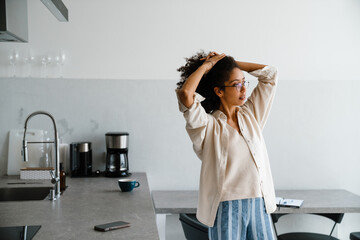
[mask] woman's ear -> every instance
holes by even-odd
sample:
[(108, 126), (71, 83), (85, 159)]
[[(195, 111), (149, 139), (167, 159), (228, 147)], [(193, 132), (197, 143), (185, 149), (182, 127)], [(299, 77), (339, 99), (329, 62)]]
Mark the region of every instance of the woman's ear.
[(222, 90), (218, 87), (214, 87), (214, 91), (217, 96), (221, 98), (223, 95), (223, 90)]

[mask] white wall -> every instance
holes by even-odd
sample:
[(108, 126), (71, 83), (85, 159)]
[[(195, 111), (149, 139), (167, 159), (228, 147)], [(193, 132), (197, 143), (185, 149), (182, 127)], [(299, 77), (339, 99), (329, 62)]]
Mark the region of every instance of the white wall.
[[(176, 1), (156, 0), (121, 1), (115, 0), (79, 0), (73, 1), (63, 0), (69, 10), (70, 21), (66, 23), (58, 22), (40, 1), (28, 1), (29, 33), (29, 44), (0, 43), (0, 56), (6, 59), (7, 51), (12, 48), (23, 49), (31, 48), (39, 55), (61, 49), (65, 49), (70, 54), (64, 73), (67, 78), (122, 79), (177, 79), (179, 74), (174, 70), (184, 63), (183, 58), (201, 49), (214, 50), (232, 55), (238, 59), (258, 62), (275, 65), (280, 69), (283, 79), (310, 80), (343, 79), (358, 79), (356, 69), (360, 60), (360, 27), (360, 4), (358, 0), (302, 0), (243, 1), (235, 0), (216, 1), (202, 0), (195, 1), (189, 0)], [(2, 66), (0, 76), (6, 76), (6, 70)]]
[[(63, 79), (41, 79), (1, 78), (0, 83), (0, 108), (3, 114), (0, 120), (0, 154), (1, 174), (6, 174), (8, 140), (7, 136), (9, 129), (22, 129), (26, 116), (37, 110), (47, 110), (55, 116), (60, 134), (64, 142), (89, 141), (93, 142), (93, 155), (94, 169), (104, 170), (105, 133), (109, 131), (128, 131), (130, 135), (130, 147), (129, 158), (131, 171), (147, 171), (151, 190), (182, 189), (197, 189), (200, 169), (200, 162), (196, 157), (184, 128), (185, 124), (182, 115), (178, 111), (174, 89), (176, 81), (151, 80)], [(360, 152), (357, 141), (360, 130), (360, 114), (357, 110), (360, 102), (358, 91), (360, 87), (360, 81), (292, 81), (282, 80), (279, 84), (271, 115), (264, 131), (272, 167), (276, 189), (345, 189), (360, 195), (358, 168), (360, 170)], [(360, 214), (346, 214), (340, 232), (345, 236), (351, 231), (357, 230), (360, 220)], [(45, 121), (42, 126), (34, 117), (29, 127), (51, 129)], [(318, 219), (314, 222), (304, 221), (303, 228), (316, 226)], [(285, 225), (291, 223), (285, 230), (292, 227), (291, 221), (285, 221)], [(255, 85), (256, 81), (252, 78), (251, 85)]]
[[(287, 189), (343, 188), (360, 195), (360, 151), (358, 145), (360, 114), (358, 107), (360, 103), (360, 80), (357, 68), (360, 62), (360, 2), (356, 0), (334, 1), (325, 0), (313, 1), (217, 1), (125, 1), (109, 0), (103, 1), (64, 1), (70, 13), (70, 23), (59, 23), (40, 1), (28, 1), (29, 11), (29, 43), (0, 43), (0, 135), (0, 174), (5, 175), (8, 143), (7, 134), (10, 129), (21, 128), (27, 115), (36, 110), (43, 109), (52, 112), (59, 123), (59, 129), (65, 142), (88, 140), (93, 142), (95, 169), (103, 167), (104, 135), (107, 131), (121, 130), (131, 132), (130, 159), (131, 171), (147, 171), (151, 189), (197, 189), (200, 162), (196, 158), (184, 128), (185, 123), (178, 111), (174, 90), (178, 77), (176, 69), (184, 63), (184, 58), (201, 49), (225, 52), (241, 60), (258, 62), (277, 66), (280, 73), (279, 87), (272, 111), (264, 133), (268, 148), (276, 189)], [(68, 57), (64, 70), (65, 79), (50, 79), (55, 74), (50, 70), (48, 78), (40, 78), (40, 63), (32, 65), (34, 78), (9, 78), (7, 55), (15, 48), (22, 54), (31, 48), (38, 57), (64, 49)], [(340, 239), (347, 239), (350, 231), (359, 231), (360, 214), (346, 214), (339, 232)], [(317, 219), (301, 226), (317, 226)], [(18, 77), (23, 75), (22, 65), (17, 72)], [(290, 230), (293, 220), (283, 228)], [(252, 87), (257, 83), (250, 77)]]

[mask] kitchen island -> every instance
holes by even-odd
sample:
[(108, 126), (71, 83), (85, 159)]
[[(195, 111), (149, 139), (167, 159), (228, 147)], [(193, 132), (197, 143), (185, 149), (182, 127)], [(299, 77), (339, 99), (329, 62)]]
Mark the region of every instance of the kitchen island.
[[(118, 178), (95, 177), (91, 178), (73, 178), (67, 177), (66, 182), (68, 187), (58, 200), (54, 201), (47, 200), (29, 201), (14, 201), (0, 202), (0, 227), (12, 226), (35, 225), (41, 225), (41, 227), (33, 239), (129, 239), (134, 240), (141, 239), (159, 239), (156, 224), (154, 207), (151, 198), (147, 178), (145, 173), (133, 173), (132, 178), (137, 179), (140, 183), (140, 187), (135, 189), (131, 192), (121, 192), (117, 182)], [(125, 221), (130, 223), (131, 227), (105, 232), (99, 232), (94, 230), (95, 225), (103, 224), (117, 221)], [(9, 177), (4, 177), (0, 179), (1, 187), (9, 186)]]

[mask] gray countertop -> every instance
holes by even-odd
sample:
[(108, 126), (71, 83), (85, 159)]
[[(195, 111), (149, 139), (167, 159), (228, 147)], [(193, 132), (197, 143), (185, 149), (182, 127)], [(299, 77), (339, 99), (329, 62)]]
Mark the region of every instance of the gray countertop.
[[(300, 199), (305, 200), (301, 208), (292, 208), (282, 207), (275, 212), (280, 213), (360, 213), (360, 196), (352, 193), (346, 190), (337, 189), (322, 190), (276, 190), (276, 196), (285, 198)], [(195, 213), (196, 213), (198, 198), (198, 191), (153, 191), (152, 194), (156, 213), (159, 214)]]
[[(145, 173), (134, 173), (131, 177), (136, 179), (141, 183), (140, 187), (135, 189), (131, 192), (120, 192), (117, 182), (118, 178), (107, 178), (103, 177), (85, 178), (73, 178), (67, 177), (66, 181), (68, 187), (59, 199), (53, 202), (48, 200), (34, 201), (24, 201), (0, 202), (0, 226), (42, 225), (39, 231), (33, 239), (130, 239), (134, 240), (139, 239), (159, 239), (156, 224), (154, 208), (151, 199), (147, 178)], [(108, 223), (115, 221), (123, 221), (130, 222), (131, 226), (127, 228), (106, 232), (98, 232), (93, 229), (95, 225)], [(6, 187), (8, 182), (18, 181), (13, 178), (6, 177), (0, 179), (0, 187)], [(48, 181), (44, 181), (40, 186), (48, 183)], [(20, 184), (24, 187), (29, 184)], [(29, 187), (34, 187), (32, 183)]]

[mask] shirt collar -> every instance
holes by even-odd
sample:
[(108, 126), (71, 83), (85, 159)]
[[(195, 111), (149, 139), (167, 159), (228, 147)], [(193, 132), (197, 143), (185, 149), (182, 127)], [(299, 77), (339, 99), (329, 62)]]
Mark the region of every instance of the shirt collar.
[[(225, 121), (227, 121), (227, 117), (223, 112), (219, 110), (215, 110), (212, 114), (215, 118), (215, 119), (220, 120), (218, 119)], [(241, 109), (241, 107), (239, 106), (235, 107), (238, 108), (238, 115)]]
[(212, 114), (215, 118), (216, 120), (220, 120), (218, 119), (222, 120), (227, 121), (227, 117), (226, 116), (223, 112), (219, 110), (215, 110)]

